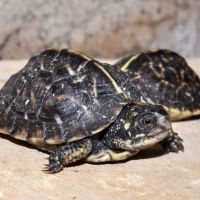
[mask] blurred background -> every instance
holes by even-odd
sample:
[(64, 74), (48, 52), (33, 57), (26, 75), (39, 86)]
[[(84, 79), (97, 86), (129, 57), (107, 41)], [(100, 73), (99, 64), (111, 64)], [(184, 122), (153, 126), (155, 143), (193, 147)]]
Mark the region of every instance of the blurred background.
[(46, 48), (71, 48), (80, 50), (91, 56), (102, 58), (115, 58), (120, 57), (126, 54), (141, 51), (152, 48), (169, 48), (178, 52), (184, 56), (196, 57), (200, 55), (200, 39), (199, 35), (200, 29), (200, 0), (169, 0), (165, 1), (157, 0), (70, 0), (26, 0), (0, 0), (0, 59), (21, 59), (28, 58), (32, 55)]

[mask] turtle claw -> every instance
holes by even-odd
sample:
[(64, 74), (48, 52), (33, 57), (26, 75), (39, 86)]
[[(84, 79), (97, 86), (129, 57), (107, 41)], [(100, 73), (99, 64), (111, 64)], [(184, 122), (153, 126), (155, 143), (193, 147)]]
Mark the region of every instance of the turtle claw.
[(49, 167), (46, 163), (45, 166), (42, 170), (44, 173), (48, 174), (52, 174), (51, 170), (49, 170)]
[(48, 174), (52, 174), (62, 171), (64, 167), (62, 164), (62, 156), (60, 151), (54, 151), (56, 152), (52, 152), (49, 157), (48, 159), (49, 163), (50, 164), (45, 164), (45, 166), (43, 170), (41, 170)]
[(174, 133), (170, 133), (168, 137), (164, 140), (161, 143), (162, 146), (167, 153), (172, 152), (178, 153), (180, 151), (184, 151), (184, 147), (182, 143), (183, 143), (182, 137), (181, 139), (178, 135), (179, 134), (172, 132)]
[[(41, 170), (46, 174), (53, 174), (58, 172), (60, 172), (53, 169), (55, 168), (45, 167), (43, 168), (45, 169)], [(61, 171), (61, 170), (60, 169), (60, 171)]]
[(47, 174), (53, 174), (59, 172), (63, 170), (63, 166), (61, 165), (57, 166), (59, 165), (51, 165), (45, 164), (45, 166), (42, 171)]

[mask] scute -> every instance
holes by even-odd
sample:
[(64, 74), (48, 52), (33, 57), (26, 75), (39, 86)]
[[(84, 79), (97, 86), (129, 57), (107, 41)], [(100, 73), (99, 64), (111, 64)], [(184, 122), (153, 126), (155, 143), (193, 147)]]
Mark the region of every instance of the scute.
[(65, 49), (60, 51), (52, 50), (47, 50), (38, 55), (31, 58), (23, 69), (11, 77), (3, 87), (0, 93), (1, 112), (0, 121), (0, 130), (14, 137), (22, 140), (26, 140), (30, 143), (38, 147), (49, 145), (57, 145), (65, 142), (69, 142), (93, 135), (110, 125), (114, 120), (127, 102), (122, 89), (108, 72), (101, 69), (102, 64), (78, 52)]
[[(51, 88), (49, 90), (43, 103), (40, 114), (40, 117), (43, 117), (43, 120), (48, 119), (54, 119), (60, 122), (64, 128), (64, 137), (66, 141), (72, 141), (86, 137), (99, 132), (101, 128), (109, 125), (116, 117), (118, 113), (123, 107), (124, 101), (123, 94), (117, 93), (114, 87), (111, 83), (108, 77), (104, 76), (100, 70), (91, 62), (86, 65), (84, 69), (78, 73), (72, 76), (64, 77), (55, 81)], [(84, 79), (81, 78), (84, 76)], [(80, 82), (77, 80), (81, 80)]]
[(141, 91), (143, 95), (150, 103), (163, 105), (168, 111), (170, 115), (172, 120), (178, 120), (190, 117), (196, 115), (200, 115), (200, 79), (195, 73), (188, 65), (184, 58), (174, 52), (169, 50), (162, 50), (150, 51), (135, 55), (126, 57), (122, 59), (114, 65), (116, 68), (121, 69), (122, 73), (127, 74), (134, 84), (138, 86)]

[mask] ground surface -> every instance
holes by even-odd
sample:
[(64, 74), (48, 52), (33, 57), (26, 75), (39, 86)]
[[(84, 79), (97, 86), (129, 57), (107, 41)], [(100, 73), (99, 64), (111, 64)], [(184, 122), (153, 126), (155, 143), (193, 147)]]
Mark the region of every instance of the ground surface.
[[(131, 200), (135, 199), (144, 200), (177, 199), (200, 200), (200, 119), (173, 123), (174, 130), (179, 133), (184, 140), (185, 152), (177, 154), (172, 153), (165, 155), (159, 147), (154, 148), (148, 151), (143, 152), (132, 160), (124, 163), (100, 165), (83, 164), (78, 166), (67, 168), (63, 171), (54, 175), (48, 175), (42, 172), (43, 164), (47, 163), (47, 154), (41, 152), (24, 143), (13, 140), (9, 140), (8, 137), (0, 137), (0, 199), (5, 199), (14, 200), (18, 199), (23, 200), (46, 200), (51, 199), (62, 200), (109, 200), (113, 199), (118, 200)], [(24, 61), (0, 61), (0, 81), (1, 86), (6, 79), (14, 72), (21, 68), (24, 64)], [(192, 60), (191, 64), (200, 75), (200, 60)]]

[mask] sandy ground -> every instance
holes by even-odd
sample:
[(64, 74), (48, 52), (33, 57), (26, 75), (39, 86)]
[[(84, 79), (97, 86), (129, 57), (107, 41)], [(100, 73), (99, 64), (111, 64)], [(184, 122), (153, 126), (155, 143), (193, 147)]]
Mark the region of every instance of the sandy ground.
[[(199, 200), (200, 194), (200, 118), (195, 120), (173, 123), (174, 130), (180, 134), (184, 141), (185, 151), (177, 154), (171, 153), (166, 155), (159, 146), (150, 149), (140, 153), (139, 155), (128, 161), (123, 163), (95, 165), (89, 164), (83, 164), (68, 168), (57, 174), (49, 175), (42, 172), (43, 164), (48, 163), (45, 159), (48, 155), (33, 148), (25, 143), (11, 139), (8, 137), (0, 136), (0, 199), (21, 200), (44, 200), (48, 199), (71, 200), (109, 200), (113, 199), (118, 200), (131, 200), (135, 199), (144, 200), (176, 199)], [(0, 61), (0, 87), (6, 81), (11, 74), (17, 71), (24, 66), (25, 61)], [(190, 59), (189, 62), (196, 72), (200, 75), (200, 60), (196, 59)]]

